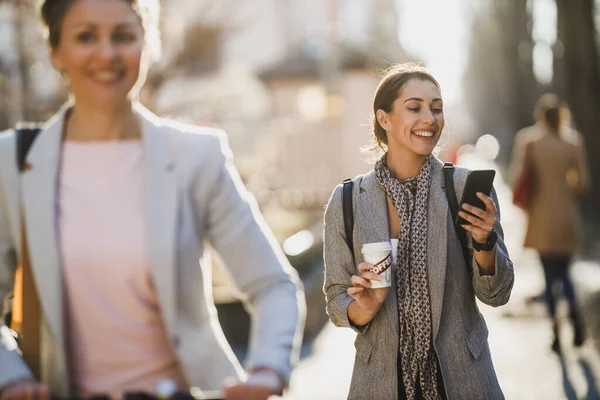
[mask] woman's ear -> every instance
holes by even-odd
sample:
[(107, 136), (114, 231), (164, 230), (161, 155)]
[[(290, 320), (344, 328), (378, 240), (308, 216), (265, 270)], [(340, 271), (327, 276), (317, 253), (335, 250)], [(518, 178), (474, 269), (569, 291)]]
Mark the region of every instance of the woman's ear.
[(387, 130), (388, 125), (388, 121), (389, 119), (387, 113), (381, 109), (378, 109), (376, 113), (376, 117), (379, 124), (384, 130)]
[(64, 64), (61, 56), (59, 50), (58, 50), (54, 48), (50, 48), (49, 53), (49, 58), (51, 63), (55, 70), (56, 70), (62, 74), (65, 68), (64, 69)]

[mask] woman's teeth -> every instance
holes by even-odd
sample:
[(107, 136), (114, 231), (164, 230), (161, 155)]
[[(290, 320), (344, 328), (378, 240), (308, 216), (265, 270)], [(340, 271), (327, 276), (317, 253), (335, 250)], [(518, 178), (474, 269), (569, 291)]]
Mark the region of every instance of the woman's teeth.
[(413, 133), (418, 136), (423, 137), (433, 137), (434, 133), (433, 132), (425, 131), (414, 131)]
[(100, 81), (106, 81), (104, 82), (112, 81), (116, 80), (118, 78), (118, 74), (113, 72), (108, 72), (104, 73), (98, 73), (94, 75), (94, 78)]

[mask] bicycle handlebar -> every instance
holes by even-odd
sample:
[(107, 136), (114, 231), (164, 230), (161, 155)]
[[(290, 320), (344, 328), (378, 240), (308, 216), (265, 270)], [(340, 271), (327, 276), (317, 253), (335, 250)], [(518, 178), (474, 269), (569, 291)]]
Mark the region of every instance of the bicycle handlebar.
[[(219, 390), (213, 391), (201, 391), (198, 389), (193, 388), (190, 392), (178, 392), (166, 397), (164, 397), (144, 392), (134, 392), (126, 393), (122, 400), (224, 400), (224, 392)], [(95, 395), (84, 398), (78, 397), (70, 397), (64, 398), (52, 396), (52, 400), (113, 400), (109, 395)]]

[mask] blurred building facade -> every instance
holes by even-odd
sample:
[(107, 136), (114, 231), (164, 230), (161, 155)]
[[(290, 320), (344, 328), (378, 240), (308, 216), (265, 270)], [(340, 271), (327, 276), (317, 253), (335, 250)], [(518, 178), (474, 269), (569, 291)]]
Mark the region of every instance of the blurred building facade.
[[(365, 172), (370, 168), (366, 160), (371, 157), (360, 150), (369, 144), (369, 113), (373, 91), (378, 81), (378, 70), (405, 58), (397, 38), (398, 16), (395, 2), (386, 0), (356, 1), (309, 1), (300, 3), (288, 0), (278, 3), (272, 23), (275, 35), (264, 34), (262, 42), (266, 48), (271, 40), (281, 43), (273, 48), (283, 48), (266, 68), (261, 68), (259, 75), (266, 86), (271, 100), (267, 118), (270, 122), (259, 141), (256, 151), (259, 167), (250, 185), (263, 204), (272, 196), (285, 208), (312, 208), (321, 211), (335, 185), (345, 177)], [(248, 43), (237, 48), (241, 49), (253, 49)], [(240, 41), (247, 40), (242, 35)]]
[(176, 22), (188, 14), (223, 27), (218, 55), (218, 68), (203, 77), (178, 78), (163, 86), (154, 100), (159, 112), (172, 115), (179, 113), (198, 122), (208, 120), (226, 128), (241, 173), (261, 205), (276, 203), (288, 209), (315, 209), (321, 211), (333, 188), (344, 177), (363, 173), (370, 168), (366, 160), (371, 157), (360, 150), (370, 144), (370, 111), (372, 96), (382, 69), (393, 63), (407, 60), (398, 40), (398, 10), (395, 0), (367, 0), (359, 2), (351, 0), (309, 0), (301, 2), (286, 0), (225, 1), (216, 6), (205, 0), (204, 13), (192, 12), (182, 5), (174, 8)]

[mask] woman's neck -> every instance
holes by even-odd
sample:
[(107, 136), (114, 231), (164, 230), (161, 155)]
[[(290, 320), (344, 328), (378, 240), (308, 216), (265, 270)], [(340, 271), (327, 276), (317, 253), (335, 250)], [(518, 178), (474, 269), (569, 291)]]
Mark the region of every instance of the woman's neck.
[(141, 135), (141, 131), (139, 127), (138, 120), (134, 112), (130, 103), (125, 107), (110, 109), (101, 109), (88, 106), (88, 105), (76, 103), (73, 107), (66, 122), (65, 133), (65, 140), (76, 141), (107, 141), (131, 139), (138, 139)]
[(427, 157), (410, 152), (392, 152), (388, 150), (387, 163), (387, 167), (395, 178), (401, 180), (406, 180), (411, 178), (417, 176)]

